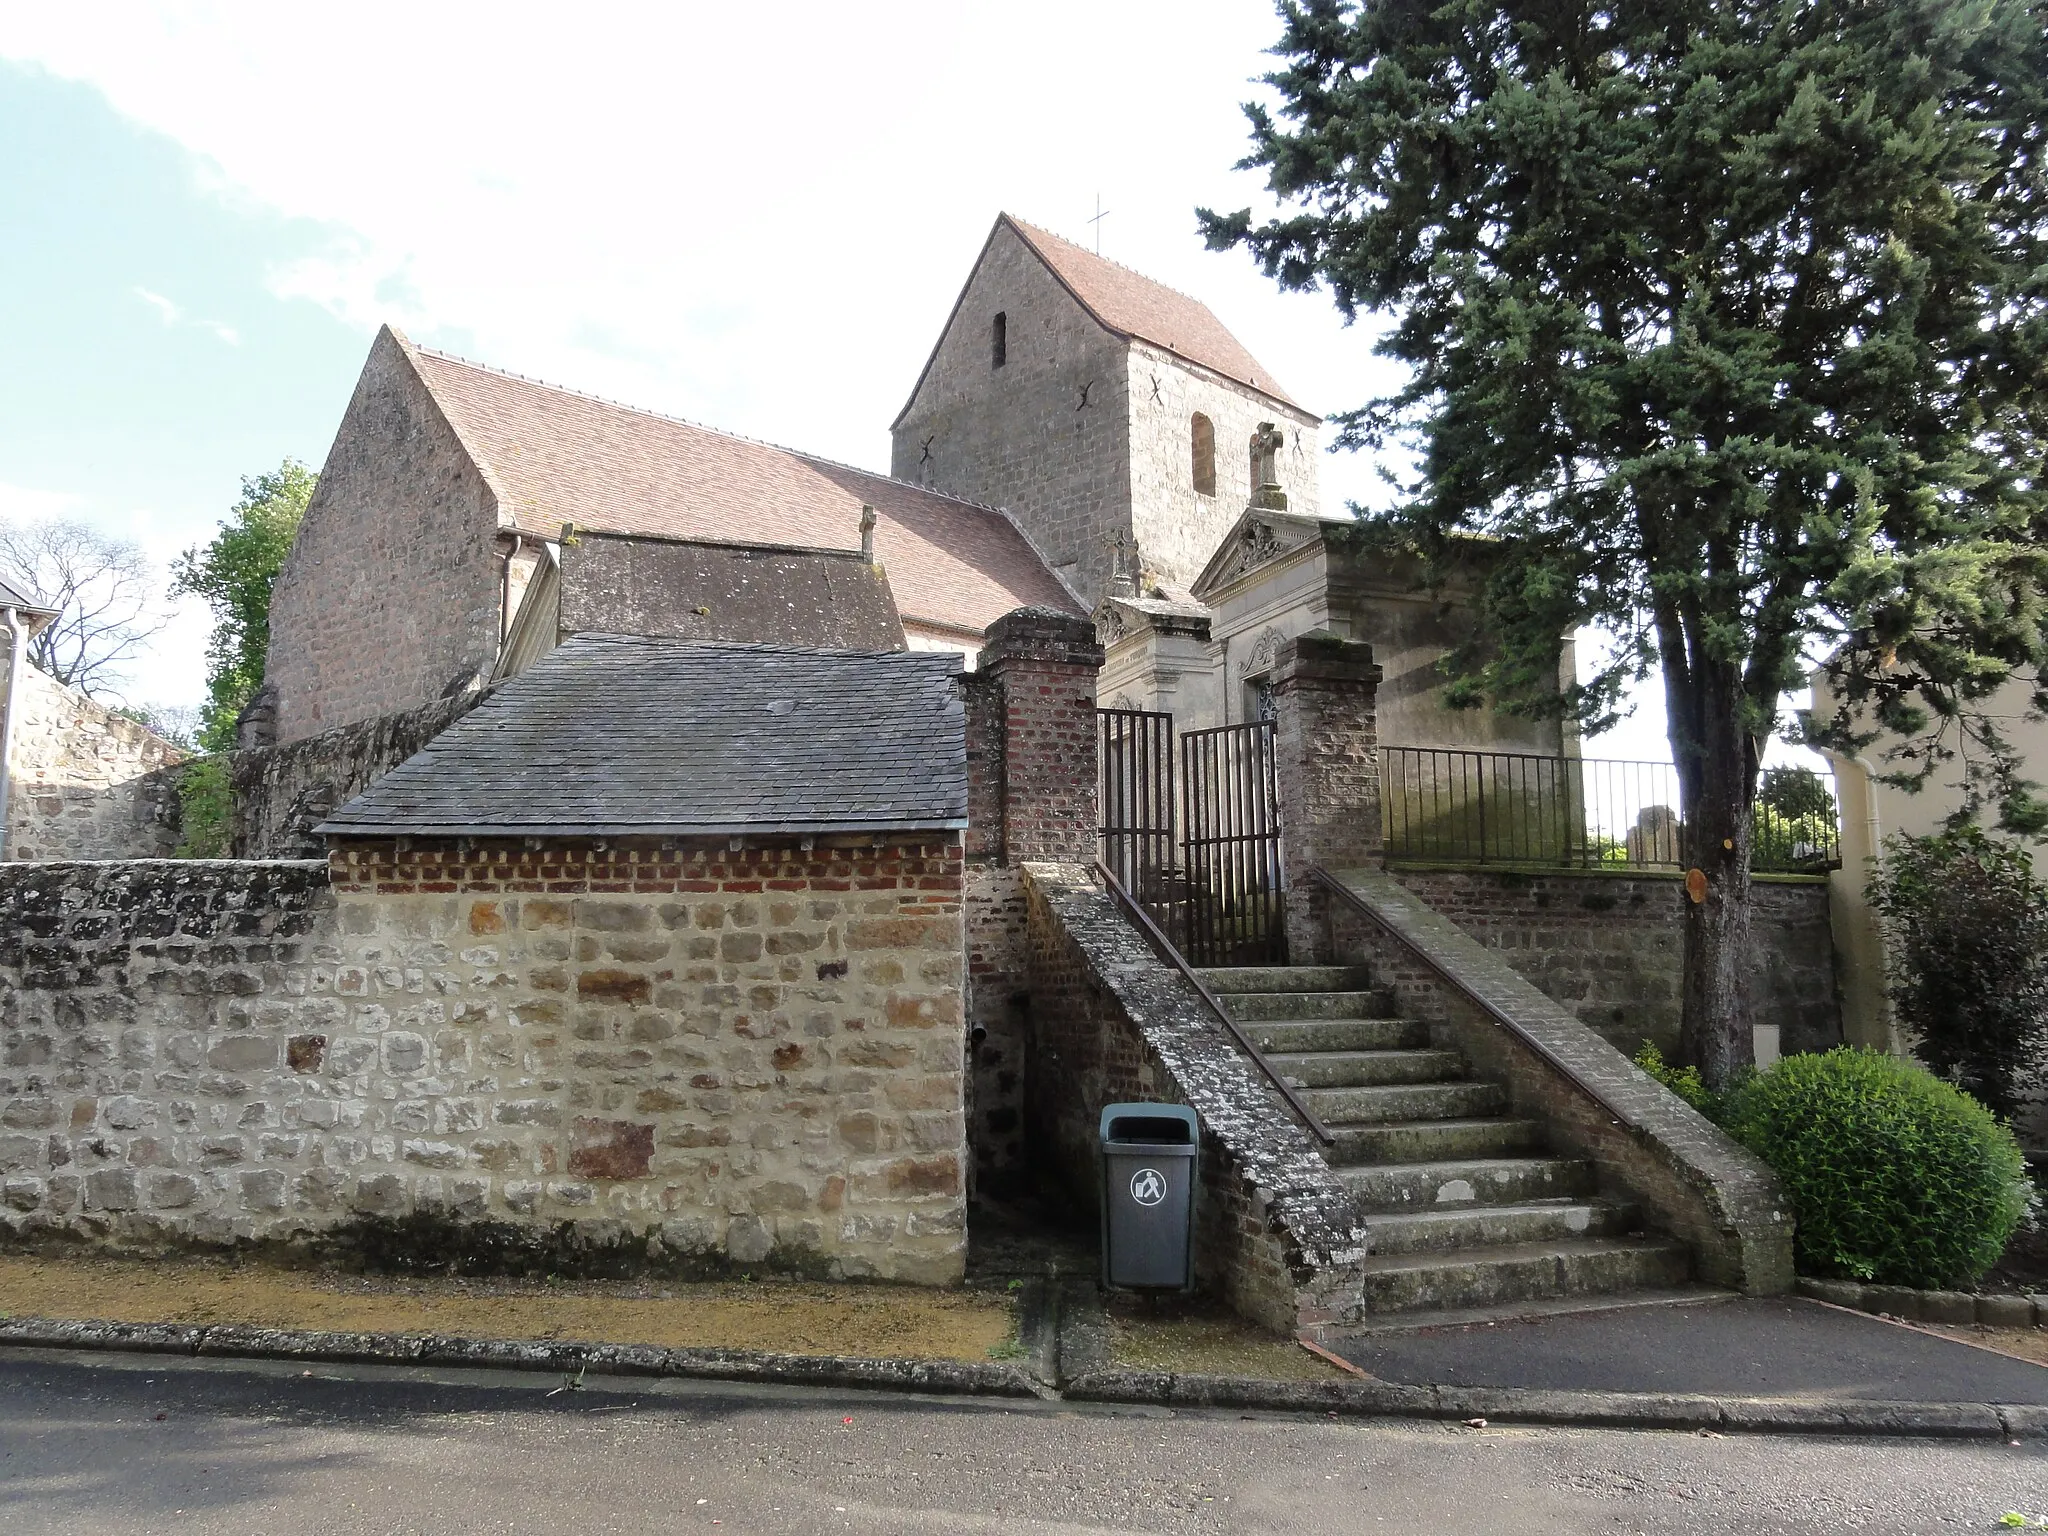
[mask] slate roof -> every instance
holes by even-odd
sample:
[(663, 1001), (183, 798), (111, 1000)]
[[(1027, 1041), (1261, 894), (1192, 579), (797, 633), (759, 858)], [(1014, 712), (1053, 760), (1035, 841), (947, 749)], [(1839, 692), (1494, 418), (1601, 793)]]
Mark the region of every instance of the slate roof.
[(0, 575), (0, 607), (13, 607), (27, 615), (41, 616), (45, 621), (56, 616), (56, 610), (50, 609), (40, 598), (30, 594), (26, 589), (9, 581), (6, 577)]
[(964, 710), (953, 683), (958, 659), (936, 653), (869, 653), (703, 644), (642, 637), (584, 635), (565, 641), (316, 828), (320, 834), (346, 836), (702, 835), (766, 831), (851, 832), (956, 828), (966, 825)]
[(854, 550), (829, 550), (579, 532), (561, 549), (558, 624), (562, 633), (616, 633), (700, 640), (867, 651), (902, 650), (906, 644), (886, 572)]
[(1040, 228), (1003, 213), (998, 222), (1006, 222), (1104, 327), (1117, 334), (1149, 341), (1297, 409), (1302, 409), (1210, 310), (1198, 300)]
[(1046, 606), (1078, 615), (1082, 610), (1016, 525), (1001, 512), (858, 469), (558, 388), (412, 345), (400, 337), (427, 387), (472, 456), (511, 503), (509, 510), (519, 527), (553, 538), (564, 524), (610, 532), (835, 548), (856, 547), (863, 503), (877, 509), (876, 548), (904, 617), (979, 633), (1004, 613), (1023, 606)]

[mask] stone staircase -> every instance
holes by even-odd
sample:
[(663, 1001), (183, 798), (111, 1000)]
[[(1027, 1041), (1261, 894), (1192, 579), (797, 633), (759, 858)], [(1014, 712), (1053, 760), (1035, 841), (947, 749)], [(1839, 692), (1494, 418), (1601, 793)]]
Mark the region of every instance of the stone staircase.
[(1202, 970), (1204, 983), (1337, 1139), (1324, 1153), (1355, 1198), (1372, 1247), (1364, 1268), (1364, 1308), (1393, 1326), (1420, 1326), (1690, 1297), (1691, 1254), (1681, 1242), (1642, 1232), (1638, 1210), (1602, 1195), (1591, 1163), (1550, 1154), (1543, 1124), (1513, 1117), (1502, 1086), (1473, 1078), (1461, 1053), (1433, 1047), (1426, 1023), (1398, 1018), (1391, 993), (1375, 988), (1369, 970), (1350, 967), (1271, 967)]

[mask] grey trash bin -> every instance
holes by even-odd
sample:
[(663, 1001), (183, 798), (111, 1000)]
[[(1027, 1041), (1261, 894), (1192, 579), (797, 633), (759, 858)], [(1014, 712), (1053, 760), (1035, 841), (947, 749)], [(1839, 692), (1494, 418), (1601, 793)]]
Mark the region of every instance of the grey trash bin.
[(1099, 1124), (1102, 1171), (1102, 1273), (1105, 1286), (1118, 1289), (1191, 1290), (1193, 1283), (1192, 1220), (1194, 1191), (1198, 1170), (1199, 1130), (1195, 1111), (1173, 1104), (1119, 1103), (1104, 1108)]

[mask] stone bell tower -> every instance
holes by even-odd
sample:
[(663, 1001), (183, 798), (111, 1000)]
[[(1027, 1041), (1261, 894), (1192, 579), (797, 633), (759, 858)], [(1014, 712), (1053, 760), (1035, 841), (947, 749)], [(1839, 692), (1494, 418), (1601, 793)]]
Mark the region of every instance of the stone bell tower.
[(998, 218), (907, 404), (892, 427), (894, 477), (1008, 510), (1087, 605), (1096, 605), (1119, 575), (1145, 596), (1153, 585), (1184, 592), (1249, 504), (1317, 510), (1318, 417), (1298, 406), (1201, 302), (1005, 214)]

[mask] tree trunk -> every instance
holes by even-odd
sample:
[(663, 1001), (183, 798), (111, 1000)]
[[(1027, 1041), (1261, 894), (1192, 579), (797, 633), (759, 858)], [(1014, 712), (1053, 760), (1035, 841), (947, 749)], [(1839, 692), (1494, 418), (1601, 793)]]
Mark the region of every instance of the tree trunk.
[(1752, 820), (1750, 806), (1756, 774), (1752, 746), (1733, 709), (1717, 710), (1709, 705), (1700, 716), (1724, 715), (1722, 719), (1702, 718), (1693, 763), (1680, 765), (1687, 868), (1684, 907), (1686, 912), (1681, 1057), (1699, 1068), (1707, 1087), (1720, 1089), (1755, 1060), (1752, 1024), (1741, 993), (1741, 981), (1755, 963), (1750, 941)]

